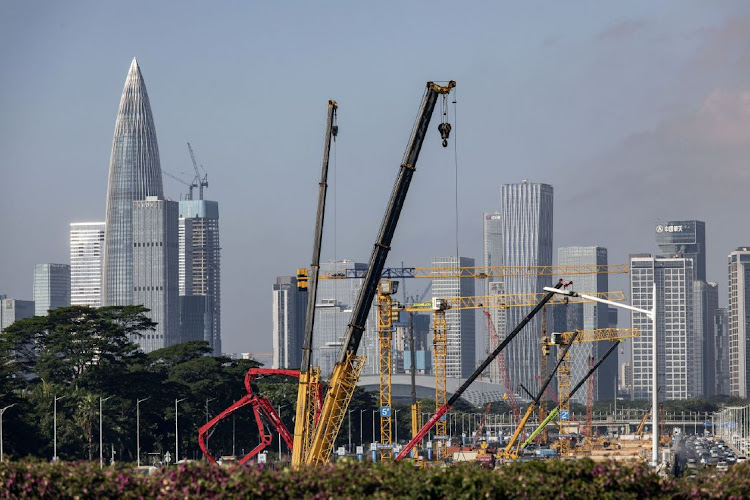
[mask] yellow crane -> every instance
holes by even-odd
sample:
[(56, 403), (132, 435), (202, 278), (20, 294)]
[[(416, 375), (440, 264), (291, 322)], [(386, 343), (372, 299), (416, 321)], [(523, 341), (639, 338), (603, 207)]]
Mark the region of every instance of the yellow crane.
[[(547, 294), (543, 293), (521, 293), (519, 294), (506, 294), (465, 297), (433, 298), (431, 302), (422, 303), (405, 306), (403, 310), (413, 312), (433, 312), (433, 367), (435, 382), (435, 407), (436, 411), (447, 402), (447, 325), (445, 317), (446, 311), (450, 309), (459, 310), (493, 308), (503, 309), (513, 307), (526, 307), (535, 305)], [(589, 294), (604, 299), (614, 301), (625, 301), (625, 295), (621, 290), (613, 292), (600, 292)], [(569, 297), (554, 295), (548, 304), (561, 304), (591, 302), (577, 297), (573, 300)], [(439, 439), (446, 436), (447, 421), (440, 419), (435, 424), (435, 434)], [(436, 454), (439, 459), (442, 449), (442, 440), (438, 439)], [(381, 361), (384, 353), (381, 349)]]
[[(304, 456), (293, 460), (293, 466), (303, 463), (321, 465), (328, 462), (362, 368), (364, 359), (356, 354), (365, 328), (366, 320), (375, 297), (396, 228), (417, 163), (419, 155), (437, 100), (441, 95), (446, 106), (447, 95), (455, 86), (455, 82), (451, 81), (444, 85), (428, 82), (412, 132), (384, 215), (357, 300), (354, 306), (338, 360), (334, 367), (319, 418), (315, 427), (309, 450), (305, 450)], [(451, 125), (444, 120), (438, 127), (446, 147)]]
[[(604, 328), (602, 329), (578, 330), (560, 333), (554, 332), (542, 344), (542, 352), (544, 356), (548, 356), (552, 346), (564, 347), (574, 343), (622, 340), (641, 336), (637, 329), (629, 328)], [(571, 384), (570, 375), (570, 357), (568, 351), (564, 351), (565, 355), (561, 355), (560, 365), (558, 371), (558, 388), (559, 408), (561, 415), (569, 415), (569, 400)], [(563, 438), (558, 441), (559, 453), (563, 457), (569, 450), (569, 442)]]

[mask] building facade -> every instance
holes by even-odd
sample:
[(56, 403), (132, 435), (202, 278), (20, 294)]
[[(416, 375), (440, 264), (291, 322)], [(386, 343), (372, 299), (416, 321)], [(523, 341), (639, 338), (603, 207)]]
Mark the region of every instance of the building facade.
[(750, 366), (748, 362), (750, 355), (750, 247), (739, 247), (728, 256), (729, 265), (729, 372), (730, 396), (748, 397), (748, 380), (750, 376)]
[(67, 307), (71, 305), (71, 269), (70, 265), (64, 264), (36, 264), (34, 268), (33, 285), (33, 298), (35, 305), (35, 316), (46, 316), (49, 310), (61, 307)]
[[(502, 213), (498, 212), (483, 213), (483, 263), (486, 268), (503, 265)], [(491, 321), (498, 338), (504, 338), (505, 318), (502, 310), (493, 308), (489, 312)], [(485, 332), (480, 344), (485, 354), (491, 352), (497, 346), (492, 341), (491, 335), (486, 324), (486, 317), (482, 317), (484, 328), (477, 328), (477, 336), (481, 332)], [(493, 363), (488, 367), (487, 374), (491, 382), (500, 382), (500, 376), (497, 364)], [(502, 283), (502, 278), (496, 277), (491, 277), (484, 280), (485, 288), (482, 293), (486, 295), (493, 295), (491, 288), (492, 284), (497, 282)]]
[[(476, 349), (475, 345), (476, 323), (474, 310), (449, 309), (445, 313), (447, 332), (447, 345), (446, 376), (456, 378), (467, 377), (474, 371), (476, 362)], [(451, 278), (435, 277), (432, 281), (432, 298), (470, 297), (475, 295), (475, 278)], [(475, 267), (475, 259), (464, 257), (431, 258), (431, 267), (454, 269), (460, 267)], [(433, 275), (439, 276), (439, 271), (433, 271)]]
[[(34, 301), (3, 298), (0, 301), (0, 334), (6, 328), (15, 322), (22, 319), (34, 317), (35, 313), (35, 306)], [(4, 295), (0, 297), (5, 297)]]
[(692, 258), (694, 263), (695, 281), (706, 281), (706, 253), (705, 222), (696, 220), (684, 220), (680, 221), (671, 221), (657, 224), (655, 228), (655, 239), (663, 257)]
[(212, 349), (215, 355), (221, 355), (221, 274), (219, 224), (219, 210), (217, 202), (204, 200), (184, 200), (179, 202), (179, 296), (203, 296), (205, 329), (202, 337)]
[(714, 336), (715, 346), (714, 350), (715, 354), (715, 360), (714, 364), (715, 368), (715, 389), (714, 394), (719, 395), (730, 395), (729, 345), (729, 308), (717, 308), (714, 318), (715, 333)]
[(157, 325), (155, 331), (144, 332), (143, 337), (132, 339), (139, 344), (145, 353), (181, 342), (179, 326), (180, 318), (178, 284), (178, 203), (149, 196), (143, 201), (134, 201), (132, 209), (133, 279), (133, 296), (134, 304), (144, 306), (149, 309), (148, 315)]
[[(658, 398), (664, 400), (672, 400), (692, 398), (702, 395), (703, 367), (701, 355), (703, 340), (699, 328), (697, 332), (693, 324), (693, 285), (694, 277), (692, 258), (659, 258), (643, 254), (630, 257), (630, 294), (633, 307), (650, 310), (653, 303), (653, 284), (656, 283), (657, 325), (657, 353), (659, 360), (658, 386), (662, 388)], [(652, 321), (643, 313), (631, 312), (631, 325), (640, 331), (642, 335), (631, 340), (631, 355), (633, 375), (633, 387), (632, 398), (637, 400), (650, 399), (652, 386)]]
[(83, 305), (93, 307), (98, 307), (102, 305), (102, 274), (105, 226), (105, 222), (83, 222), (70, 224), (70, 260), (71, 292), (70, 301), (71, 305)]
[[(593, 265), (603, 266), (608, 264), (608, 254), (606, 248), (595, 246), (558, 247), (558, 266), (576, 266)], [(608, 342), (585, 342), (570, 350), (571, 364), (571, 380), (576, 381), (582, 379), (589, 370), (589, 355), (597, 360), (604, 355), (609, 347)], [(566, 324), (563, 331), (572, 331), (576, 329), (589, 330), (609, 328), (608, 305), (600, 303), (573, 304), (572, 306), (581, 310), (581, 324)], [(611, 355), (594, 374), (594, 399), (612, 399), (615, 395), (615, 382), (619, 363), (617, 355)], [(609, 291), (609, 275), (604, 273), (561, 277), (567, 281), (573, 281), (575, 291), (593, 294)], [(585, 405), (586, 401), (585, 391), (580, 391), (572, 400)], [(570, 306), (554, 306), (559, 309), (570, 308)]]
[[(501, 186), (500, 209), (502, 216), (503, 256), (503, 266), (537, 266), (552, 265), (553, 253), (553, 189), (551, 185), (523, 181), (518, 184), (508, 184)], [(540, 364), (541, 315), (536, 315), (506, 348), (507, 364), (511, 381), (516, 387), (520, 382), (533, 393), (537, 392), (540, 385), (536, 378)], [(553, 279), (549, 276), (519, 276), (506, 278), (504, 282), (505, 292), (509, 294), (541, 292), (545, 286), (551, 286)], [(506, 312), (506, 324), (505, 331), (510, 332), (521, 322), (527, 312), (525, 308), (509, 308)]]
[(701, 385), (701, 391), (697, 396), (704, 397), (716, 395), (716, 385), (715, 318), (719, 300), (717, 282), (694, 281), (694, 299), (693, 297), (694, 325), (696, 335), (700, 335), (702, 339), (700, 353), (696, 350), (694, 354), (697, 363), (702, 363), (702, 369), (703, 379)]
[(163, 189), (158, 147), (148, 94), (137, 62), (134, 57), (127, 76), (116, 119), (109, 170), (108, 189), (106, 207), (103, 277), (103, 305), (134, 305), (133, 247), (133, 202), (143, 200), (148, 196), (155, 196), (163, 200)]
[(272, 368), (296, 369), (300, 367), (306, 317), (306, 310), (308, 298), (308, 289), (302, 290), (297, 289), (296, 276), (279, 276), (273, 286), (273, 357)]

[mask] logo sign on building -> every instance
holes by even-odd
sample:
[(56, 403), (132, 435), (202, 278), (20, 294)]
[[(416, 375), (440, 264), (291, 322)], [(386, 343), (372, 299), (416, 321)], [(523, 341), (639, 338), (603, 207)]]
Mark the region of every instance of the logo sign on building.
[(569, 420), (570, 416), (569, 414), (569, 410), (561, 410), (560, 413), (560, 419), (563, 420)]

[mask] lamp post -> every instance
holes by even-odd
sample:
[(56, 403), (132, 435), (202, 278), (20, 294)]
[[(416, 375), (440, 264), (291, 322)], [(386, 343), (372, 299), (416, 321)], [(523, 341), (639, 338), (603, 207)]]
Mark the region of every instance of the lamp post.
[(376, 443), (375, 428), (375, 415), (377, 412), (377, 410), (372, 410), (372, 443)]
[(56, 416), (57, 412), (56, 409), (58, 400), (65, 398), (65, 396), (56, 397), (56, 395), (54, 396), (53, 415), (53, 462), (58, 460), (57, 453), (57, 424), (56, 426), (57, 420)]
[(395, 439), (397, 445), (398, 443), (398, 421), (397, 414), (398, 410), (396, 409), (394, 409), (394, 417), (395, 435)]
[(178, 428), (178, 403), (185, 400), (187, 398), (183, 398), (179, 399), (175, 399), (175, 465), (179, 459), (179, 451)]
[(114, 396), (109, 396), (106, 398), (102, 398), (100, 395), (99, 400), (100, 400), (99, 409), (99, 441), (100, 463), (100, 469), (103, 468), (103, 442), (102, 421), (102, 403), (108, 400)]
[(657, 293), (655, 277), (652, 289), (652, 309), (648, 310), (634, 307), (626, 304), (622, 304), (597, 297), (566, 290), (549, 287), (544, 287), (545, 291), (573, 297), (580, 297), (589, 300), (606, 304), (611, 306), (625, 309), (644, 314), (651, 320), (652, 324), (652, 466), (656, 467), (658, 463), (658, 446), (659, 442), (658, 421), (658, 357), (657, 334)]
[(360, 445), (363, 446), (364, 446), (363, 441), (363, 417), (362, 419), (363, 413), (367, 410), (361, 409), (360, 412)]
[(351, 453), (352, 448), (351, 429), (351, 413), (355, 410), (349, 410), (348, 413), (348, 453)]
[(137, 399), (137, 405), (136, 403), (137, 409), (137, 466), (140, 467), (140, 420), (139, 407), (140, 403), (150, 399), (150, 397), (141, 399)]
[[(282, 436), (280, 432), (278, 434), (279, 448), (279, 452), (278, 459), (279, 463), (281, 461), (282, 451)], [(279, 405), (278, 409), (277, 414), (280, 420), (281, 420), (281, 409), (290, 405)]]
[(4, 458), (3, 449), (3, 434), (2, 419), (4, 412), (13, 406), (15, 406), (15, 403), (12, 404), (7, 406), (1, 409), (0, 410), (0, 462), (2, 462)]
[[(205, 403), (205, 414), (206, 422), (210, 421), (209, 420), (209, 402), (210, 402), (216, 399), (217, 398), (206, 398)], [(209, 447), (210, 433), (206, 433), (206, 448), (209, 449)]]

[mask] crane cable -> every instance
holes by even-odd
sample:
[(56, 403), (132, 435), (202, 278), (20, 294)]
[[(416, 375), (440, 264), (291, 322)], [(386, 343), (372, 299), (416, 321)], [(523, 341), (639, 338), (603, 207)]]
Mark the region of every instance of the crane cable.
[[(457, 138), (455, 131), (453, 135), (455, 182), (455, 238), (456, 250), (457, 266), (460, 267), (459, 240), (459, 213), (458, 206), (459, 208), (458, 171)], [(452, 102), (454, 109), (454, 122), (457, 126), (457, 94), (454, 93), (454, 97)], [(445, 104), (445, 110), (447, 115), (447, 104)], [(453, 92), (457, 92), (455, 88)]]

